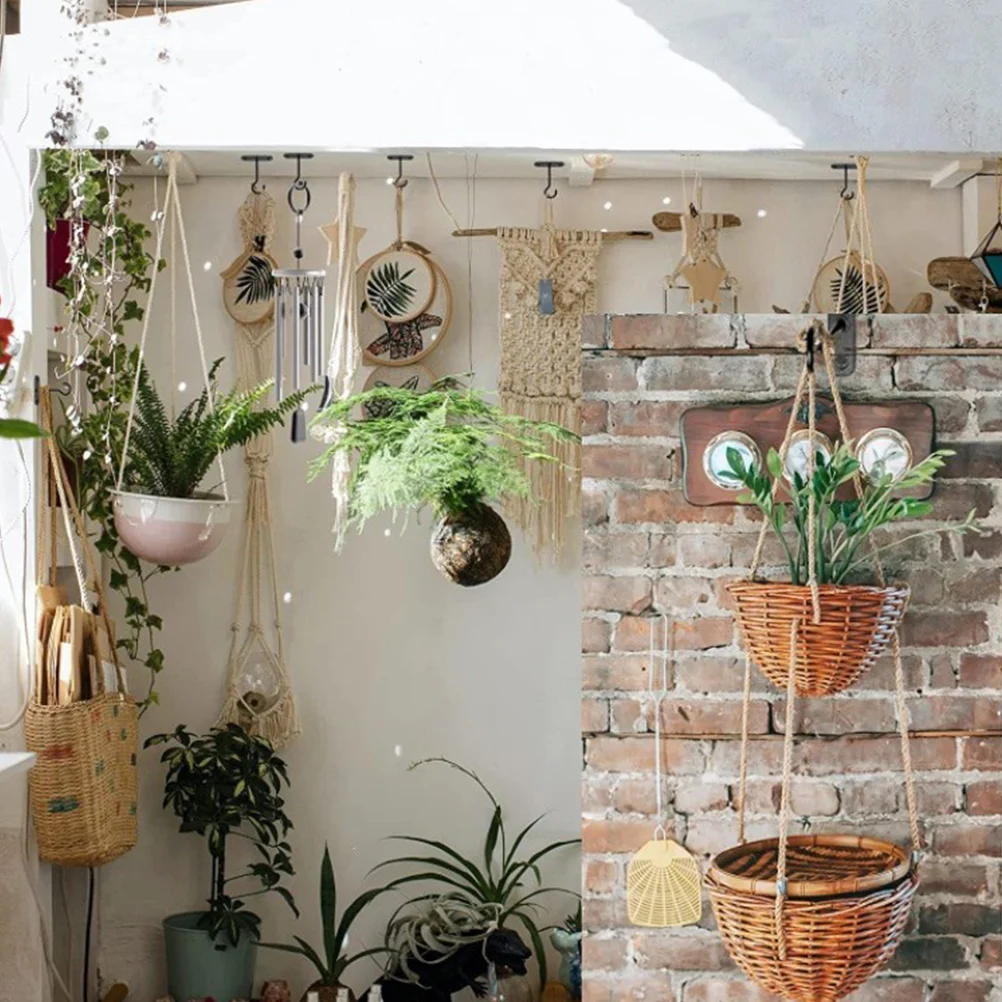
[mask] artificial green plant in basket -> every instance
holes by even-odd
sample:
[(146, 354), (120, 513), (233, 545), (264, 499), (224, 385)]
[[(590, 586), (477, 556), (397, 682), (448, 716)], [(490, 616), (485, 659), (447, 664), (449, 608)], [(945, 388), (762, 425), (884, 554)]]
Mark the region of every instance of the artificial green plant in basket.
[(114, 491), (114, 525), (122, 541), (134, 555), (159, 565), (174, 566), (199, 560), (211, 553), (222, 540), (234, 502), (229, 499), (224, 480), (205, 491), (201, 486), (215, 463), (226, 451), (245, 444), (279, 424), (303, 402), (310, 389), (288, 395), (274, 407), (260, 406), (272, 386), (270, 380), (248, 390), (221, 391), (217, 385), (221, 357), (208, 370), (208, 386), (175, 415), (168, 410), (144, 364), (139, 370), (131, 429), (127, 432), (121, 489)]
[(435, 382), (428, 391), (379, 386), (332, 404), (313, 420), (314, 435), (328, 443), (325, 452), (311, 465), (311, 479), (346, 455), (356, 461), (349, 482), (348, 522), (360, 528), (381, 511), (417, 511), (430, 507), (437, 519), (430, 544), (433, 564), (450, 579), (464, 586), (481, 584), (495, 577), (506, 566), (512, 547), (507, 526), (490, 504), (509, 498), (530, 498), (530, 483), (521, 465), (526, 462), (558, 462), (548, 449), (551, 442), (578, 439), (574, 433), (556, 424), (529, 420), (508, 414), (487, 400), (481, 391), (462, 387), (453, 376)]
[[(869, 668), (892, 640), (910, 594), (906, 586), (888, 584), (881, 578), (867, 581), (868, 570), (881, 554), (914, 539), (939, 533), (976, 531), (972, 511), (963, 522), (921, 528), (878, 545), (874, 535), (882, 528), (904, 520), (925, 518), (933, 513), (933, 504), (904, 493), (931, 485), (952, 451), (940, 449), (897, 476), (884, 471), (864, 478), (851, 442), (840, 442), (830, 456), (818, 448), (814, 453), (813, 472), (807, 478), (796, 470), (790, 476), (778, 451), (769, 450), (764, 468), (746, 463), (737, 449), (727, 450), (729, 468), (722, 474), (747, 489), (736, 500), (761, 510), (767, 530), (778, 540), (789, 570), (790, 583), (757, 581), (753, 578), (729, 585), (748, 652), (767, 676), (784, 689), (787, 684), (791, 653), (791, 625), (797, 634), (796, 689), (801, 696), (823, 696), (844, 690)], [(820, 617), (815, 621), (810, 583), (812, 554)], [(857, 485), (856, 496), (843, 499), (844, 485)], [(780, 501), (781, 489), (789, 499)]]

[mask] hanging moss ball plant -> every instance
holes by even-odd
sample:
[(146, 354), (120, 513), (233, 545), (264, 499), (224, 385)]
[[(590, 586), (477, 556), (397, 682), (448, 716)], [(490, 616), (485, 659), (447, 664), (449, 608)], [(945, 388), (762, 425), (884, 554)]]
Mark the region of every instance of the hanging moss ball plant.
[(504, 413), (480, 391), (464, 387), (453, 376), (436, 382), (426, 391), (380, 386), (332, 404), (314, 420), (314, 435), (327, 443), (327, 448), (311, 467), (311, 480), (339, 457), (350, 456), (356, 461), (349, 483), (349, 522), (361, 529), (369, 519), (384, 511), (417, 511), (430, 507), (437, 519), (431, 538), (431, 557), (436, 568), (452, 581), (467, 587), (493, 580), (504, 568), (511, 554), (511, 537), (503, 518), (490, 506), (509, 498), (530, 498), (530, 486), (524, 467), (531, 462), (558, 462), (547, 448), (549, 442), (577, 439), (576, 434), (556, 424), (531, 421)]

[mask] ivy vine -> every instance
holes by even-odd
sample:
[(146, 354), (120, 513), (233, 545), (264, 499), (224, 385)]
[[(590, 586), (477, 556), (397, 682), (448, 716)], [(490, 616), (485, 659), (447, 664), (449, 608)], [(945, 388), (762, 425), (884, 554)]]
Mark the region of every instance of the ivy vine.
[(84, 150), (58, 149), (43, 153), (45, 179), (38, 196), (50, 229), (60, 220), (71, 221), (70, 270), (60, 289), (67, 296), (64, 333), (70, 346), (66, 359), (67, 368), (81, 371), (90, 403), (85, 414), (71, 406), (59, 443), (76, 471), (77, 502), (95, 528), (94, 546), (110, 561), (109, 586), (123, 598), (125, 629), (116, 646), (148, 669), (150, 676), (146, 696), (139, 702), (140, 714), (159, 701), (155, 682), (164, 665), (164, 655), (157, 642), (163, 619), (151, 611), (148, 594), (149, 580), (173, 569), (166, 566), (145, 567), (120, 541), (113, 522), (112, 496), (123, 445), (132, 383), (139, 360), (139, 349), (125, 343), (126, 324), (143, 319), (154, 265), (160, 270), (166, 265), (144, 250), (151, 231), (128, 214), (130, 185), (121, 181), (121, 161), (113, 155)]

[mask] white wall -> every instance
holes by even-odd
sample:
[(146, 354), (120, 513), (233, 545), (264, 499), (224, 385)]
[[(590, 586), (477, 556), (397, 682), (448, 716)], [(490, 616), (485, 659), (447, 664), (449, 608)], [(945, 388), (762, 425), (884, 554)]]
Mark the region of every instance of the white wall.
[[(408, 774), (409, 761), (443, 753), (477, 770), (505, 803), (513, 824), (550, 811), (539, 838), (573, 837), (579, 830), (578, 646), (579, 592), (574, 558), (561, 570), (537, 566), (519, 538), (510, 567), (493, 584), (467, 591), (444, 581), (428, 562), (428, 521), (387, 538), (381, 521), (335, 556), (330, 550), (330, 502), (325, 481), (306, 486), (305, 472), (314, 444), (294, 448), (282, 437), (273, 465), (281, 589), (293, 593), (286, 617), (287, 651), (305, 733), (286, 752), (293, 782), (289, 802), (298, 875), (292, 885), (305, 914), (298, 927), (276, 902), (265, 907), (267, 937), (318, 936), (314, 887), (324, 840), (329, 841), (344, 895), (356, 893), (367, 870), (394, 850), (380, 839), (402, 831), (445, 839), (474, 852), (485, 827), (485, 805), (462, 778), (430, 767)], [(101, 872), (101, 968), (105, 979), (125, 979), (137, 998), (154, 998), (162, 985), (159, 922), (166, 913), (200, 906), (207, 882), (207, 857), (198, 838), (176, 834), (174, 818), (160, 811), (161, 771), (153, 751), (142, 755), (141, 836), (139, 847)], [(809, 183), (711, 182), (706, 189), (706, 208), (738, 212), (746, 224), (722, 237), (722, 253), (744, 285), (740, 304), (747, 311), (768, 311), (773, 301), (795, 310), (809, 283), (832, 213), (833, 187)], [(199, 731), (211, 725), (222, 698), (238, 534), (235, 528), (217, 555), (155, 584), (151, 599), (165, 621), (162, 703), (143, 720), (143, 735), (184, 723)], [(924, 266), (931, 256), (960, 251), (960, 192), (933, 192), (923, 184), (874, 184), (871, 195), (875, 245), (900, 305), (924, 287)], [(234, 331), (221, 306), (218, 273), (239, 252), (235, 212), (246, 191), (244, 180), (207, 179), (181, 189), (209, 355), (232, 354)], [(450, 238), (451, 224), (437, 205), (428, 182), (414, 180), (408, 190), (406, 233), (434, 250), (457, 294), (454, 327), (440, 349), (425, 360), (438, 375), (467, 369), (467, 242)], [(599, 307), (602, 311), (645, 312), (661, 309), (661, 280), (678, 255), (679, 236), (659, 235), (654, 242), (609, 245), (601, 257)], [(667, 195), (680, 205), (679, 183), (613, 182), (562, 191), (556, 203), (558, 223), (581, 226), (643, 228)], [(493, 239), (472, 241), (474, 360), (480, 385), (495, 385), (498, 359), (496, 315), (498, 255)], [(535, 224), (541, 207), (535, 182), (481, 180), (477, 186), (477, 225)], [(356, 222), (370, 229), (361, 246), (365, 256), (393, 238), (392, 193), (381, 180), (359, 182)], [(317, 182), (307, 230), (307, 263), (320, 260), (327, 246), (313, 228), (335, 215), (336, 181)], [(164, 296), (151, 331), (151, 363), (160, 380), (168, 379), (169, 333)], [(179, 378), (198, 386), (197, 359), (191, 327), (183, 311), (178, 324)], [(300, 987), (308, 971), (284, 955), (262, 954), (259, 974), (289, 976)], [(445, 199), (465, 222), (465, 184), (444, 182)], [(577, 887), (576, 864), (570, 854), (550, 874), (555, 883)], [(291, 225), (280, 210), (279, 258), (287, 259)], [(371, 919), (359, 928), (366, 943), (375, 943), (380, 925)], [(240, 492), (243, 465), (234, 455), (227, 466)], [(135, 210), (149, 216), (148, 185), (143, 185)], [(567, 906), (557, 901), (553, 917), (562, 918)]]

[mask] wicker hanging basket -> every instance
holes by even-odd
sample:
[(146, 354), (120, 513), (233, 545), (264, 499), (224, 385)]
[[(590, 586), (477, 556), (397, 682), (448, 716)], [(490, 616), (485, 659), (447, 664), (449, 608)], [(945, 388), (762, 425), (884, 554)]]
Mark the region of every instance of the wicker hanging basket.
[(811, 590), (806, 586), (745, 580), (731, 584), (728, 589), (735, 601), (737, 618), (746, 650), (767, 677), (777, 686), (785, 687), (790, 665), (790, 627), (794, 618), (798, 620), (795, 682), (798, 696), (814, 697), (831, 695), (846, 689), (871, 667), (885, 651), (903, 616), (910, 591), (904, 586), (874, 587), (854, 585), (819, 585), (820, 623), (813, 623)]
[(908, 855), (900, 847), (878, 839), (843, 835), (791, 836), (787, 842), (786, 896), (778, 922), (776, 917), (779, 839), (751, 842), (722, 852), (711, 863), (706, 882), (719, 930), (730, 955), (745, 974), (763, 988), (793, 1002), (835, 1002), (853, 991), (888, 961), (901, 939), (918, 882)]

